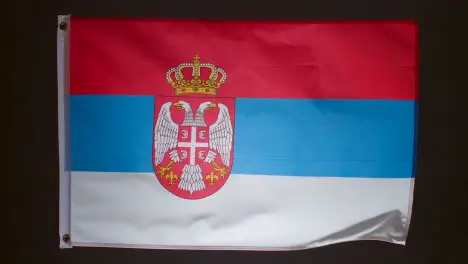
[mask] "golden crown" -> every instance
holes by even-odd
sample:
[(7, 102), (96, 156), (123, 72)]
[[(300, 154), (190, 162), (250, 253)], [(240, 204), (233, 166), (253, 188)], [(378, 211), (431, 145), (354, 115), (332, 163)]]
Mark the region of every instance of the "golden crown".
[[(169, 70), (166, 75), (167, 80), (175, 90), (175, 95), (192, 94), (217, 95), (216, 94), (217, 89), (226, 81), (227, 76), (224, 70), (210, 63), (200, 63), (200, 57), (196, 54), (193, 58), (193, 63), (183, 63)], [(192, 79), (184, 79), (183, 71), (187, 68), (192, 68)], [(209, 76), (203, 79), (201, 76), (203, 68), (209, 70)]]

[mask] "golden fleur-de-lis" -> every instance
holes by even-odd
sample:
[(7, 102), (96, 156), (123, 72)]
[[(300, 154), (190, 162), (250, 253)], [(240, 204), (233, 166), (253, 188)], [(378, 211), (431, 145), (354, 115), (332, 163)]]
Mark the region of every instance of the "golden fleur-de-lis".
[(176, 182), (173, 182), (179, 178), (178, 175), (174, 174), (171, 170), (170, 173), (165, 175), (166, 180), (169, 179), (169, 185), (173, 185)]
[(218, 176), (214, 174), (213, 170), (209, 175), (205, 176), (205, 179), (208, 180), (209, 185), (212, 186), (215, 184), (215, 180), (218, 180)]

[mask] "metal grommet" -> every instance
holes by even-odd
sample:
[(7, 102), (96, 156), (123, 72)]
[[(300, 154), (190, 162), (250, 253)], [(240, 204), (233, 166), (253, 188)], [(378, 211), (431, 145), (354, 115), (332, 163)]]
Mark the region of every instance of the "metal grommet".
[(59, 28), (62, 30), (65, 30), (67, 27), (67, 23), (66, 22), (62, 22), (59, 24)]
[(64, 234), (66, 235), (63, 235), (62, 240), (66, 243), (70, 242), (70, 236), (68, 234)]

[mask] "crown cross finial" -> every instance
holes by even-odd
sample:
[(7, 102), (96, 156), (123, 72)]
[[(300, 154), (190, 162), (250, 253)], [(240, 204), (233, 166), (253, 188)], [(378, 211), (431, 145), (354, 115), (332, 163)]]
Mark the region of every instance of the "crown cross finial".
[[(190, 94), (197, 94), (216, 95), (216, 91), (225, 81), (227, 77), (223, 69), (218, 68), (214, 65), (210, 63), (200, 63), (200, 57), (197, 53), (193, 58), (193, 63), (183, 63), (179, 65), (175, 68), (170, 69), (167, 73), (166, 78), (169, 83), (175, 88), (175, 95)], [(201, 79), (200, 72), (201, 67), (210, 70), (210, 73), (207, 79)], [(192, 68), (192, 74), (193, 79), (189, 80), (184, 79), (183, 71), (187, 75), (186, 68)], [(175, 80), (172, 78), (175, 77)]]
[(193, 58), (194, 59), (193, 63), (194, 67), (193, 72), (193, 76), (195, 80), (199, 79), (200, 73), (200, 62), (199, 60), (200, 58), (197, 53)]

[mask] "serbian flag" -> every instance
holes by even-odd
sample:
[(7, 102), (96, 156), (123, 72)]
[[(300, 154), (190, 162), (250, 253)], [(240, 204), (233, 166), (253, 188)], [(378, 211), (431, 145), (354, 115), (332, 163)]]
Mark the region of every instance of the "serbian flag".
[(201, 20), (83, 18), (59, 15), (58, 40), (58, 64), (60, 159), (60, 231), (61, 247), (120, 247), (170, 249), (292, 250), (310, 248), (349, 241), (374, 240), (405, 245), (410, 221), (415, 171), (417, 99), (416, 72), (416, 25), (408, 22), (227, 21)]

